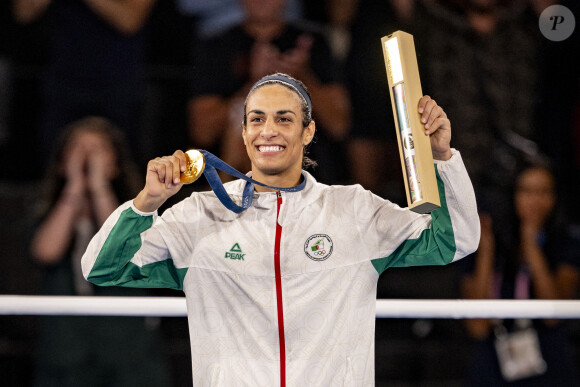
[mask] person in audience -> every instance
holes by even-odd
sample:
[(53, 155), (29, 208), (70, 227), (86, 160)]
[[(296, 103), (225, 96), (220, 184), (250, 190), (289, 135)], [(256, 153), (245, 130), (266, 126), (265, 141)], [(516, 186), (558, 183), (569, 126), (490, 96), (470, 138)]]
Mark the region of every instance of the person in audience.
[[(557, 206), (557, 185), (551, 170), (541, 163), (526, 166), (516, 177), (513, 194), (513, 223), (492, 224), (491, 216), (481, 215), (481, 237), (478, 249), (473, 258), (463, 261), (470, 264), (461, 284), (463, 296), (468, 299), (532, 299), (549, 300), (574, 298), (577, 294), (580, 278), (580, 241), (573, 238), (567, 227), (560, 221)], [(476, 342), (470, 384), (483, 386), (498, 385), (538, 385), (571, 386), (577, 384), (577, 370), (571, 345), (566, 335), (565, 322), (553, 319), (466, 319), (465, 325), (469, 334)]]
[[(139, 189), (141, 181), (121, 131), (105, 118), (92, 116), (71, 123), (62, 133), (41, 186), (43, 190), (37, 210), (39, 222), (30, 247), (33, 260), (44, 268), (42, 290), (45, 295), (114, 296), (148, 295), (143, 290), (94, 287), (82, 277), (81, 258), (91, 238), (120, 203), (134, 196)], [(35, 386), (166, 386), (167, 379), (158, 320), (137, 317), (53, 316), (42, 317), (35, 367)]]

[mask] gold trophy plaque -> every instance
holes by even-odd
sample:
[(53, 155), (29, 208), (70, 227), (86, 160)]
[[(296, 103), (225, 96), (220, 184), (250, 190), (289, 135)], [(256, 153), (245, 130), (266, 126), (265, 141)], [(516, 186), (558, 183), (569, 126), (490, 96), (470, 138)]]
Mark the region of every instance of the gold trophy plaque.
[(425, 129), (418, 111), (418, 103), (423, 95), (422, 91), (414, 42), (412, 35), (402, 31), (397, 31), (389, 35), (381, 38), (382, 47), (384, 55), (390, 94), (405, 185), (408, 206), (412, 210), (419, 213), (428, 213), (440, 207), (440, 202), (434, 164), (429, 136), (425, 135)]

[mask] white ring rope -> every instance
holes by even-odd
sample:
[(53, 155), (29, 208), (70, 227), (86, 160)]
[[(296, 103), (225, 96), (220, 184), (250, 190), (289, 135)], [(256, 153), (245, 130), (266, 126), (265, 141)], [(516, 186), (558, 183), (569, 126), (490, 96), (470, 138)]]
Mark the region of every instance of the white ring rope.
[[(454, 300), (387, 299), (378, 299), (376, 309), (376, 318), (446, 318), (451, 319), (474, 318), (544, 318), (575, 319), (580, 318), (580, 300)], [(183, 317), (187, 316), (185, 298), (181, 297), (92, 297), (70, 296), (36, 296), (4, 295), (0, 298), (0, 315), (50, 315), (129, 316), (150, 316)]]

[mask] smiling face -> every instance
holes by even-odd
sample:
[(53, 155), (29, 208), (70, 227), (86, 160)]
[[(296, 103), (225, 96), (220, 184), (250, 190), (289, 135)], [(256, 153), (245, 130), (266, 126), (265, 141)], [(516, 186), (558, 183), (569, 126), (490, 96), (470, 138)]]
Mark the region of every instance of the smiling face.
[(305, 129), (302, 124), (303, 115), (302, 110), (302, 101), (297, 93), (279, 84), (269, 84), (258, 88), (249, 96), (246, 106), (246, 122), (243, 128), (243, 137), (247, 152), (252, 164), (252, 174), (255, 179), (267, 184), (286, 187), (290, 187), (299, 183), (300, 178), (304, 148), (312, 140), (315, 130), (315, 125), (312, 120)]

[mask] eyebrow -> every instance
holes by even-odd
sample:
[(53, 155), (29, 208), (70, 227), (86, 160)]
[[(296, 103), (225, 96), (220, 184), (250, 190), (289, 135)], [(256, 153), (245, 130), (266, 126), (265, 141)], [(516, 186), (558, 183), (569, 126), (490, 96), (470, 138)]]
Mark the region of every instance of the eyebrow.
[[(280, 110), (276, 112), (276, 115), (283, 115), (289, 113), (296, 115), (296, 114), (294, 111), (290, 110)], [(257, 109), (253, 109), (248, 112), (248, 114), (252, 113), (260, 115), (264, 115), (266, 113), (262, 111)]]

